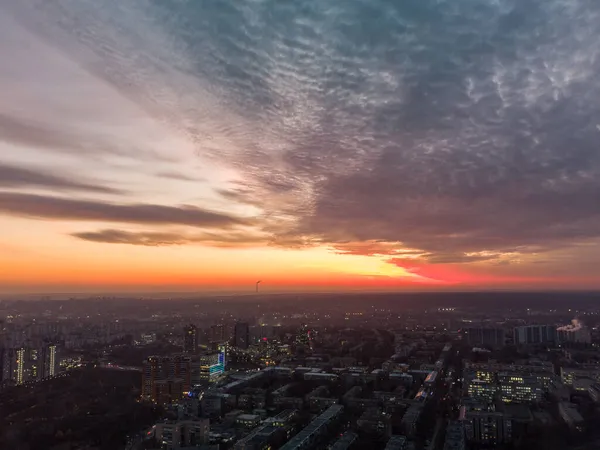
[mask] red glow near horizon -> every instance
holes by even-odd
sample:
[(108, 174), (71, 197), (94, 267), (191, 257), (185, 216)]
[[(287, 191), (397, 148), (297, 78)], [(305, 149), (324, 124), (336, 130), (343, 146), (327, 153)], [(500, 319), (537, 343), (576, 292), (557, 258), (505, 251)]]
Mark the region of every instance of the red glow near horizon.
[(447, 285), (465, 285), (480, 286), (505, 284), (509, 285), (523, 283), (542, 283), (550, 281), (547, 278), (499, 275), (493, 275), (482, 271), (482, 268), (476, 269), (471, 267), (466, 270), (464, 265), (458, 264), (434, 264), (416, 261), (412, 259), (394, 258), (388, 261), (410, 272), (419, 275), (428, 279), (435, 283), (441, 283)]

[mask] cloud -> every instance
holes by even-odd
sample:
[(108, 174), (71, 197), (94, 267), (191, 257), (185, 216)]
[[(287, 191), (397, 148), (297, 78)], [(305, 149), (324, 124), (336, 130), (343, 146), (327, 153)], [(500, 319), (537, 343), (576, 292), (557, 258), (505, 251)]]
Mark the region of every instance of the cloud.
[(98, 193), (116, 194), (122, 192), (116, 189), (109, 187), (75, 181), (49, 173), (45, 173), (20, 167), (5, 165), (0, 162), (0, 187), (7, 188), (36, 187), (46, 188), (51, 190), (68, 191), (84, 191)]
[[(412, 2), (335, 0), (284, 2), (184, 2), (170, 3), (130, 1), (106, 5), (91, 1), (28, 2), (44, 8), (24, 14), (39, 15), (52, 42), (79, 42), (73, 56), (136, 102), (174, 126), (197, 145), (199, 153), (213, 157), (234, 173), (238, 188), (219, 191), (224, 198), (258, 207), (265, 213), (260, 225), (284, 245), (328, 245), (336, 252), (382, 256), (421, 255), (432, 266), (459, 263), (463, 266), (504, 259), (506, 254), (531, 255), (564, 251), (563, 269), (577, 257), (581, 244), (600, 240), (600, 105), (595, 99), (600, 97), (600, 3), (590, 0), (502, 1), (452, 0)], [(62, 30), (50, 29), (59, 17)], [(94, 54), (94, 64), (80, 56)]]
[(188, 205), (176, 206), (169, 206), (150, 204), (122, 204), (35, 195), (18, 193), (0, 192), (0, 213), (11, 215), (38, 218), (51, 220), (92, 221), (143, 224), (166, 225), (185, 225), (195, 227), (230, 227), (238, 225), (252, 225), (252, 220), (206, 210)]
[(235, 232), (207, 233), (209, 232), (192, 234), (183, 232), (157, 232), (153, 231), (141, 232), (135, 232), (111, 229), (105, 229), (100, 231), (75, 233), (71, 236), (87, 241), (99, 243), (122, 244), (146, 246), (167, 246), (184, 245), (198, 243), (208, 246), (223, 248), (238, 248), (264, 246), (268, 245), (268, 241), (267, 237), (251, 233)]
[[(402, 268), (411, 273), (439, 283), (450, 285), (467, 285), (478, 286), (485, 285), (490, 286), (495, 285), (497, 286), (511, 284), (528, 284), (535, 285), (541, 283), (548, 283), (548, 279), (543, 276), (531, 276), (523, 273), (511, 274), (495, 274), (487, 268), (475, 267), (467, 267), (461, 264), (432, 264), (426, 261), (403, 258), (392, 258), (387, 262)], [(554, 282), (564, 281), (556, 279)]]
[(157, 177), (171, 179), (181, 181), (197, 182), (201, 182), (206, 181), (199, 177), (195, 177), (189, 176), (183, 173), (172, 171), (162, 171), (155, 174)]
[(79, 151), (83, 150), (76, 135), (63, 129), (53, 129), (34, 121), (18, 117), (4, 113), (0, 113), (0, 141), (21, 145), (45, 148), (61, 151)]
[(55, 123), (53, 118), (47, 117), (42, 120), (0, 111), (0, 141), (18, 146), (31, 147), (59, 154), (84, 155), (96, 158), (101, 155), (128, 157), (144, 160), (167, 162), (173, 162), (173, 159), (153, 151), (138, 148), (133, 150), (98, 133), (88, 130), (80, 130), (74, 126), (67, 128), (61, 123)]
[(351, 255), (371, 256), (392, 255), (412, 255), (416, 256), (423, 255), (423, 251), (411, 249), (406, 249), (402, 243), (398, 242), (392, 242), (368, 240), (366, 241), (336, 243), (332, 245), (332, 248), (340, 254)]

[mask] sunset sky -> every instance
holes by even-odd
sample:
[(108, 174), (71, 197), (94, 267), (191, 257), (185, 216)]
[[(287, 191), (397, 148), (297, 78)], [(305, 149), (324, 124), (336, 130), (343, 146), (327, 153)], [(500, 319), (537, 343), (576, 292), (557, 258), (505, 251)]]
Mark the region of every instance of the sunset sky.
[(265, 291), (508, 289), (600, 289), (600, 3), (596, 0), (59, 0), (0, 0), (0, 292), (251, 291), (259, 279)]

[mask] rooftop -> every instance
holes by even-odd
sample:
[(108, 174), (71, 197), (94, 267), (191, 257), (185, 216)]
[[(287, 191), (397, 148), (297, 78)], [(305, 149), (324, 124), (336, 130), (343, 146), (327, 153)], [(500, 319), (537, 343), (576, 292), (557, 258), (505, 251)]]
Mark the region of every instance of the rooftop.
[(343, 410), (343, 406), (339, 405), (331, 405), (328, 409), (315, 419), (306, 427), (302, 430), (283, 446), (282, 445), (281, 450), (292, 450), (300, 447), (307, 441), (320, 431), (323, 426), (327, 424)]

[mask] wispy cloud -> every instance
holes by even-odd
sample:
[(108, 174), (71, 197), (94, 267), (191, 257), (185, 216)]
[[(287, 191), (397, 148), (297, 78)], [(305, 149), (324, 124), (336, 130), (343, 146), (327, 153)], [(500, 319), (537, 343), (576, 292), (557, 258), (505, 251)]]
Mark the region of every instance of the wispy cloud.
[(199, 177), (195, 177), (191, 176), (175, 171), (162, 171), (156, 173), (155, 176), (162, 178), (172, 179), (174, 180), (190, 182), (202, 182), (207, 180)]
[(53, 220), (89, 221), (163, 225), (185, 225), (193, 227), (229, 227), (237, 225), (251, 225), (254, 220), (236, 217), (188, 205), (176, 206), (170, 206), (150, 204), (124, 204), (62, 198), (19, 193), (0, 192), (0, 212), (11, 215), (46, 219)]
[(269, 242), (267, 236), (257, 234), (250, 232), (230, 231), (217, 233), (161, 232), (152, 231), (140, 232), (110, 229), (106, 229), (98, 231), (73, 233), (73, 236), (82, 240), (99, 243), (121, 244), (147, 246), (168, 246), (194, 244), (201, 244), (208, 246), (223, 248), (237, 248), (267, 246)]
[(61, 191), (84, 191), (96, 193), (117, 194), (122, 194), (123, 192), (117, 189), (97, 184), (91, 184), (77, 181), (61, 176), (49, 173), (27, 169), (27, 168), (5, 165), (0, 162), (0, 187), (5, 188), (12, 188), (35, 187)]

